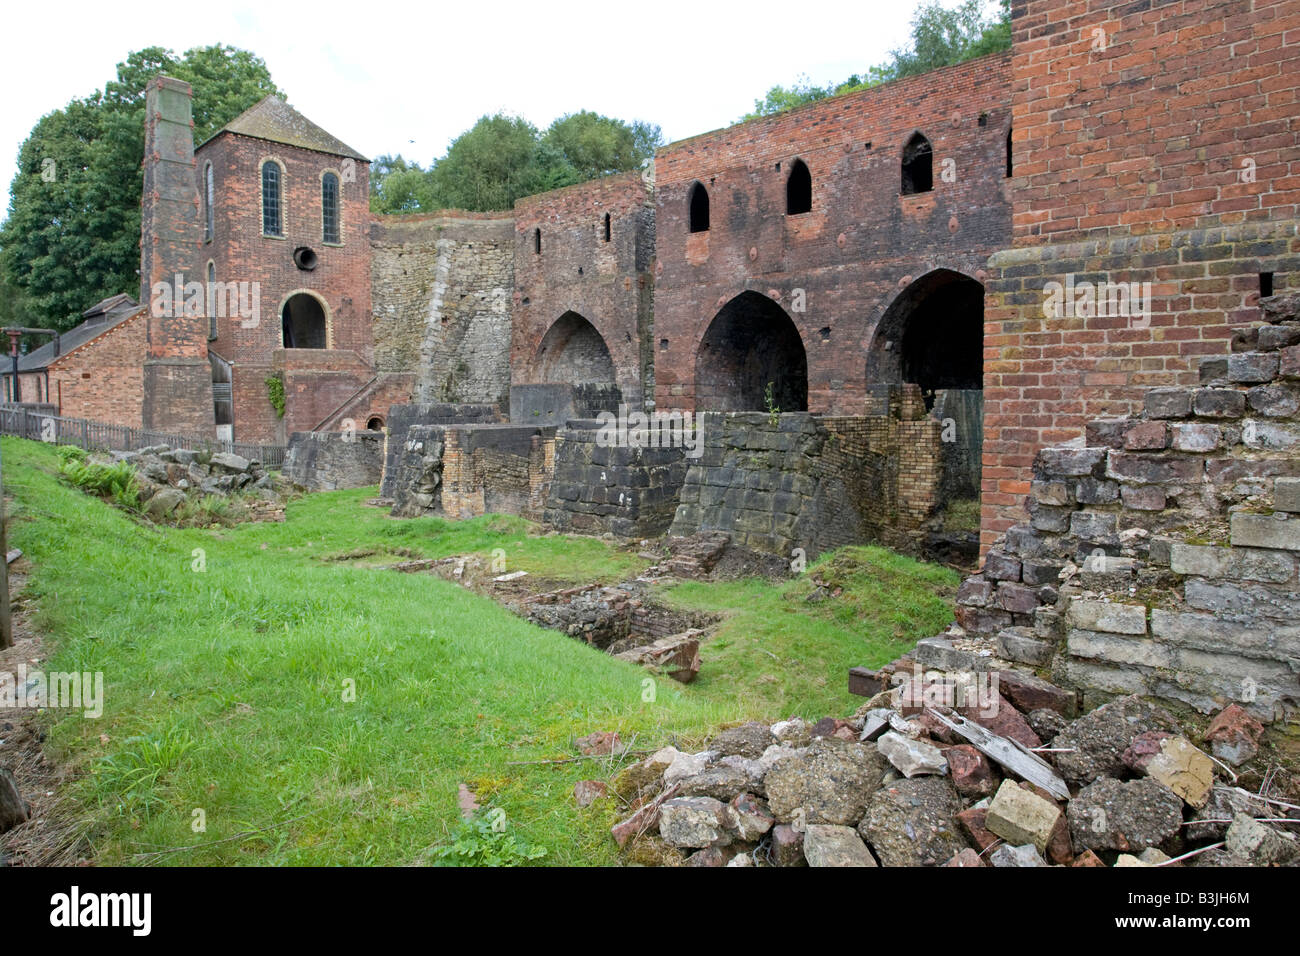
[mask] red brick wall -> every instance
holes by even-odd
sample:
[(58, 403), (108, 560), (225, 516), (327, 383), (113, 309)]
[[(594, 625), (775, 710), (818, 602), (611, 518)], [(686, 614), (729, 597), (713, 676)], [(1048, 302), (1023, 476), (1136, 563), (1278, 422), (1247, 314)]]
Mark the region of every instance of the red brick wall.
[[(61, 415), (138, 428), (142, 426), (143, 375), (148, 317), (143, 309), (99, 336), (53, 361), (49, 368), (49, 402), (56, 404)], [(24, 399), (33, 401), (35, 393), (24, 375)]]
[[(537, 357), (546, 333), (566, 311), (576, 312), (592, 324), (602, 337), (614, 366), (615, 378), (627, 402), (640, 405), (649, 352), (653, 284), (650, 272), (654, 250), (653, 202), (641, 173), (637, 170), (519, 200), (515, 206), (515, 294), (513, 299), (511, 361), (512, 383), (536, 383), (546, 380)], [(604, 215), (610, 215), (610, 240), (604, 240)], [(541, 229), (542, 253), (535, 252), (535, 233)]]
[[(270, 403), (264, 381), (277, 361), (284, 365), (282, 330), (280, 308), (290, 294), (304, 289), (316, 293), (327, 305), (330, 348), (341, 351), (333, 365), (340, 376), (354, 375), (353, 392), (368, 380), (369, 374), (356, 376), (358, 355), (365, 365), (372, 365), (369, 181), (369, 163), (223, 132), (196, 151), (196, 175), (202, 189), (205, 166), (213, 164), (215, 191), (213, 239), (202, 244), (195, 268), (205, 278), (207, 261), (214, 262), (218, 282), (259, 282), (261, 315), (255, 326), (238, 317), (218, 318), (218, 336), (210, 347), (233, 364), (235, 437), (242, 441), (276, 441), (286, 437)], [(261, 162), (269, 157), (283, 162), (283, 239), (262, 235)], [(340, 177), (341, 245), (327, 245), (322, 241), (321, 177), (328, 169)], [(310, 246), (319, 260), (314, 271), (301, 271), (292, 260), (295, 248)], [(318, 406), (289, 415), (296, 420), (314, 417)], [(332, 361), (324, 355), (309, 358), (313, 366)], [(303, 400), (301, 391), (286, 397), (290, 404)]]
[[(985, 440), (983, 448), (983, 545), (1022, 518), (1034, 453), (1042, 446), (1079, 437), (1088, 418), (1129, 414), (1150, 386), (1193, 383), (1200, 357), (1228, 352), (1233, 327), (1256, 321), (1260, 272), (1272, 272), (1277, 291), (1300, 287), (1296, 208), (1300, 207), (1300, 5), (1291, 0), (1188, 0), (1178, 3), (1118, 3), (1107, 0), (1017, 0), (1013, 5), (1014, 247), (992, 258), (985, 307)], [(1071, 274), (1086, 281), (1151, 282), (1151, 316), (1044, 315), (1044, 287)]]
[[(808, 357), (808, 410), (843, 415), (861, 414), (866, 409), (867, 357), (880, 318), (905, 286), (928, 272), (943, 267), (976, 278), (991, 253), (1010, 242), (1011, 212), (1005, 176), (1005, 141), (1010, 118), (1011, 80), (1009, 55), (996, 55), (678, 142), (657, 154), (655, 319), (656, 397), (659, 406), (694, 408), (696, 356), (709, 323), (727, 302), (746, 289), (773, 296), (796, 324)], [(928, 137), (934, 150), (934, 191), (901, 196), (901, 151), (916, 130)], [(812, 210), (800, 215), (786, 216), (786, 179), (796, 157), (808, 164), (812, 179)], [(710, 192), (710, 231), (692, 234), (688, 228), (687, 190), (698, 179)], [(805, 290), (805, 312), (793, 312), (795, 289)], [(947, 159), (956, 181), (940, 179)]]

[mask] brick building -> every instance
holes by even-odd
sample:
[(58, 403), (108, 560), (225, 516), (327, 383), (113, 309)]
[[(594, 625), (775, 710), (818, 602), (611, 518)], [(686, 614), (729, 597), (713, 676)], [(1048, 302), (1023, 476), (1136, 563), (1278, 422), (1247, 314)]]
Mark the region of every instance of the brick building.
[[(513, 213), (371, 216), (366, 159), (280, 101), (269, 97), (193, 150), (185, 85), (163, 78), (151, 84), (141, 273), (148, 285), (181, 274), (209, 289), (202, 317), (130, 317), (50, 367), (47, 397), (69, 414), (159, 421), (206, 430), (227, 424), (239, 441), (283, 441), (290, 432), (383, 424), (397, 402), (512, 404), (510, 391), (576, 385), (590, 400), (570, 408), (626, 403), (696, 411), (805, 411), (839, 420), (902, 408), (959, 422), (964, 453), (981, 461), (982, 533), (986, 546), (1020, 514), (1038, 448), (1078, 436), (1086, 419), (1135, 411), (1146, 388), (1194, 382), (1196, 359), (1230, 351), (1230, 328), (1258, 321), (1258, 295), (1295, 287), (1300, 253), (1300, 6), (1292, 0), (1187, 0), (1168, 2), (1013, 0), (1013, 50), (683, 140), (661, 149), (647, 169), (520, 200)], [(268, 378), (284, 382), (284, 417), (273, 407)], [(535, 425), (542, 405), (519, 403)]]

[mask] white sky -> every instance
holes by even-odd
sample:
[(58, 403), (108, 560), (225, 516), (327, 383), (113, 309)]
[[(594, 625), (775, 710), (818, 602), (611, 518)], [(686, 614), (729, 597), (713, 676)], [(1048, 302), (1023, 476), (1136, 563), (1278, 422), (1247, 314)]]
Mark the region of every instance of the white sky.
[(885, 58), (889, 49), (904, 44), (916, 0), (752, 0), (748, 2), (518, 2), (514, 0), (340, 2), (321, 0), (286, 2), (122, 5), (108, 0), (14, 3), (5, 9), (6, 43), (0, 62), (0, 88), (7, 90), (0, 122), (0, 186), (6, 190), (14, 173), (18, 148), (40, 116), (103, 87), (129, 52), (157, 44), (177, 51), (220, 42), (253, 51), (263, 58), (292, 105), (367, 157), (398, 152), (425, 165), (484, 113), (507, 109), (543, 128), (559, 115), (581, 109), (660, 124), (668, 142), (724, 126), (741, 116), (772, 85), (806, 75), (815, 83), (838, 81)]

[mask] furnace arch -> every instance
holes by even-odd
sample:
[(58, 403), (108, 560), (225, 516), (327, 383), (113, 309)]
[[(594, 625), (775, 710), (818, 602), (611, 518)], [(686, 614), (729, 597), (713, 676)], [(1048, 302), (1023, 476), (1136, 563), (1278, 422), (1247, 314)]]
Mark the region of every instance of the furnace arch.
[(808, 376), (806, 351), (798, 329), (787, 313), (769, 297), (753, 291), (746, 291), (731, 299), (714, 317), (701, 340), (696, 356), (696, 409), (700, 411), (768, 411), (769, 384), (772, 406), (783, 412), (806, 411), (808, 407)]
[(601, 384), (614, 385), (615, 371), (610, 351), (603, 337), (591, 322), (577, 312), (567, 311), (547, 331), (538, 349), (534, 364), (539, 373), (539, 381), (580, 385)]

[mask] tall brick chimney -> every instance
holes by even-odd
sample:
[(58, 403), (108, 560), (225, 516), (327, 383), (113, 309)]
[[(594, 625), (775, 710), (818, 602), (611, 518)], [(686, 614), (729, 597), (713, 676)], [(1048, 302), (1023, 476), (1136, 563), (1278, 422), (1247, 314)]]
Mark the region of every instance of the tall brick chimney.
[[(186, 309), (186, 284), (204, 278), (194, 271), (201, 240), (199, 196), (195, 171), (192, 120), (192, 91), (189, 83), (159, 75), (147, 84), (141, 250), (141, 303), (149, 308), (142, 417), (144, 428), (201, 436), (215, 434), (210, 365), (208, 360), (206, 308)], [(197, 301), (207, 301), (201, 292)]]

